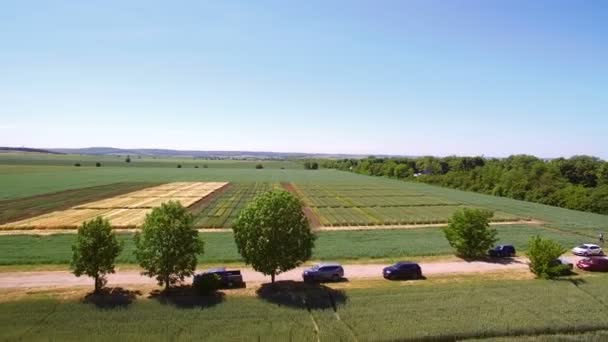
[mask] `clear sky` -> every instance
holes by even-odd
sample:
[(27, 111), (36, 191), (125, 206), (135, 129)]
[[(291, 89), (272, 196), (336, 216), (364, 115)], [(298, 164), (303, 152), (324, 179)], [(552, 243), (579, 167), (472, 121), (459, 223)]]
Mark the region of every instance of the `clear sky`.
[(471, 155), (502, 156), (521, 152), (546, 157), (589, 154), (608, 159), (608, 1), (519, 1), (515, 0), (443, 1), (378, 1), (330, 0), (308, 1), (49, 1), (3, 0), (0, 12), (0, 145), (36, 147), (80, 147), (97, 146), (218, 150), (261, 150), (265, 151), (427, 155)]

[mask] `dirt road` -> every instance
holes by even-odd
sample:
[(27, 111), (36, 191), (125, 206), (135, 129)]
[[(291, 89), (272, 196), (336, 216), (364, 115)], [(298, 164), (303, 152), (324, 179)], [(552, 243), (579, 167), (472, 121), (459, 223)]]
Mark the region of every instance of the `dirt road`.
[[(0, 288), (25, 288), (48, 287), (67, 287), (91, 284), (91, 279), (84, 277), (78, 278), (66, 271), (44, 271), (40, 272), (14, 272), (0, 273)], [(471, 262), (459, 261), (420, 263), (424, 275), (449, 274), (464, 274), (490, 272), (526, 269), (528, 267), (526, 258), (516, 258), (508, 262), (487, 262), (477, 261)], [(345, 278), (352, 279), (380, 278), (382, 269), (387, 264), (344, 264)], [(108, 284), (113, 285), (138, 284), (155, 284), (154, 280), (141, 275), (138, 271), (131, 270), (127, 271), (120, 271), (108, 276)], [(270, 277), (248, 268), (241, 269), (245, 281), (254, 283), (270, 281)], [(277, 280), (301, 280), (301, 275), (304, 267), (300, 267), (277, 276)], [(579, 258), (574, 257), (565, 258), (575, 263)]]

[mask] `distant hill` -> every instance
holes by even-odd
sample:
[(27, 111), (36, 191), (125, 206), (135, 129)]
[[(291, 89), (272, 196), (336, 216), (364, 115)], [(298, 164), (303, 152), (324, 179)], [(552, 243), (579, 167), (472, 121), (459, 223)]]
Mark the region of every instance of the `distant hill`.
[[(97, 155), (130, 155), (180, 157), (205, 158), (234, 159), (276, 159), (299, 158), (362, 158), (368, 155), (340, 154), (297, 153), (283, 152), (247, 151), (210, 151), (188, 150), (154, 149), (124, 149), (108, 147), (90, 147), (88, 148), (53, 148), (49, 150), (59, 153), (68, 154)], [(377, 156), (380, 157), (390, 157), (388, 156)]]
[(65, 153), (58, 151), (43, 149), (32, 148), (20, 147), (4, 147), (0, 146), (0, 153), (7, 152), (23, 152), (36, 153), (57, 154), (65, 154)]

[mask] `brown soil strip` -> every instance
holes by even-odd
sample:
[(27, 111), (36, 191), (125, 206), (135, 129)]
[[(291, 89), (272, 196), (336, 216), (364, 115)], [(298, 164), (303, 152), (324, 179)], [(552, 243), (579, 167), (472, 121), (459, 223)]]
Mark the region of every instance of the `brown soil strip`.
[[(303, 207), (303, 211), (309, 222), (312, 228), (316, 228), (321, 227), (320, 220), (317, 214), (309, 206)], [(301, 199), (301, 196), (297, 188), (294, 184), (286, 182), (282, 182), (281, 185), (285, 190), (291, 193), (297, 197)]]

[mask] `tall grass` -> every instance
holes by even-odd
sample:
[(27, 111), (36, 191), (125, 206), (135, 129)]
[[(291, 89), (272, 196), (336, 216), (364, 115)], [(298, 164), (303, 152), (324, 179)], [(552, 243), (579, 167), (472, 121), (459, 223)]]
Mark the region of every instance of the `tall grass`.
[[(311, 306), (272, 302), (260, 297), (245, 297), (229, 296), (209, 304), (187, 305), (142, 298), (118, 307), (101, 307), (76, 300), (43, 298), (32, 298), (0, 303), (0, 340), (81, 340), (84, 331), (88, 340), (100, 341), (133, 340), (137, 341), (164, 340), (203, 340), (208, 341), (269, 340), (322, 341), (452, 340), (485, 337), (510, 337), (562, 333), (581, 333), (608, 330), (608, 317), (605, 313), (608, 296), (605, 289), (608, 285), (608, 276), (602, 275), (575, 280), (549, 281), (532, 280), (514, 281), (472, 281), (427, 285), (422, 280), (415, 286), (402, 286), (395, 284), (383, 288), (351, 289), (342, 293), (343, 301), (332, 303), (330, 294), (318, 296), (317, 300), (326, 301), (325, 305)], [(294, 293), (293, 299), (297, 301), (300, 295)]]

